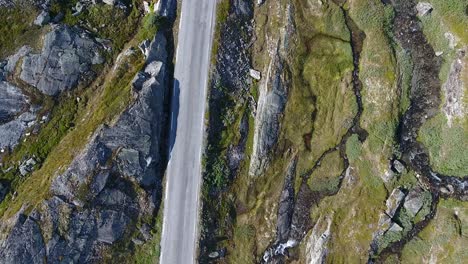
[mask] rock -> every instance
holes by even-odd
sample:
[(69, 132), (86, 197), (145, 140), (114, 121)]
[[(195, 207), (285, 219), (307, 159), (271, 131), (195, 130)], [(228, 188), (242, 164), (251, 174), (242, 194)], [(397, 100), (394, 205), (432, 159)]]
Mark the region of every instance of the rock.
[(10, 190), (10, 186), (9, 182), (2, 180), (0, 180), (0, 201), (1, 203), (9, 191)]
[(20, 115), (15, 119), (9, 122), (0, 125), (0, 149), (7, 149), (12, 148), (16, 146), (28, 127), (28, 125), (32, 121), (36, 119), (36, 115), (30, 112), (25, 112)]
[(277, 141), (280, 128), (280, 118), (283, 113), (287, 99), (287, 86), (283, 70), (283, 63), (278, 52), (272, 56), (266, 77), (263, 83), (260, 87), (254, 134), (253, 150), (252, 157), (249, 169), (249, 175), (254, 176), (258, 176), (262, 174), (266, 168), (269, 161), (270, 152), (272, 151)]
[(143, 6), (146, 14), (147, 13), (151, 13), (151, 11), (149, 3), (147, 1), (143, 1)]
[(261, 73), (258, 71), (254, 69), (250, 69), (249, 72), (250, 76), (255, 79), (258, 80), (262, 79), (261, 78)]
[(58, 23), (62, 21), (65, 16), (62, 12), (59, 12), (52, 20), (53, 23)]
[(399, 232), (403, 231), (403, 228), (399, 225), (398, 224), (393, 222), (391, 226), (388, 230), (389, 231), (395, 232)]
[(435, 55), (438, 56), (444, 55), (443, 54), (443, 52), (441, 51), (435, 52)]
[(123, 234), (126, 226), (130, 220), (123, 212), (119, 212), (111, 210), (107, 210), (102, 212), (98, 218), (97, 225), (97, 241), (106, 243), (111, 244), (120, 238)]
[(400, 174), (404, 172), (405, 170), (405, 165), (400, 161), (396, 159), (394, 159), (392, 164), (392, 168), (395, 172)]
[(13, 55), (8, 57), (7, 60), (7, 66), (6, 64), (5, 69), (8, 73), (12, 73), (14, 72), (16, 67), (19, 60), (32, 51), (32, 48), (28, 46), (23, 46)]
[(208, 256), (210, 258), (215, 259), (219, 257), (220, 256), (218, 251), (213, 251), (215, 252), (211, 252)]
[(289, 232), (290, 232), (292, 216), (294, 212), (294, 198), (295, 194), (294, 189), (294, 183), (296, 171), (297, 157), (298, 156), (294, 156), (291, 160), (288, 166), (283, 188), (280, 199), (278, 207), (277, 230), (277, 241), (283, 243), (287, 241), (289, 237)]
[(0, 249), (0, 263), (45, 263), (46, 255), (46, 250), (41, 231), (36, 221), (31, 218), (21, 214), (17, 218), (16, 222), (13, 227), (11, 232)]
[(103, 3), (114, 6), (115, 4), (116, 6), (117, 1), (118, 0), (102, 0)]
[(145, 57), (146, 58), (148, 58), (149, 55), (150, 45), (151, 42), (149, 40), (145, 40), (138, 45), (140, 46), (138, 46), (142, 53)]
[(419, 17), (424, 16), (432, 12), (433, 8), (431, 4), (426, 2), (419, 2), (416, 6), (417, 14)]
[[(160, 142), (162, 141), (164, 110), (163, 102), (168, 86), (166, 68), (167, 54), (161, 50), (167, 45), (161, 32), (156, 38), (158, 42), (151, 45), (155, 50), (154, 59), (162, 64), (156, 76), (147, 76), (133, 103), (120, 116), (112, 125), (99, 127), (90, 138), (88, 144), (78, 153), (65, 171), (52, 180), (50, 190), (51, 198), (44, 201), (38, 210), (11, 228), (7, 239), (0, 243), (0, 263), (41, 263), (45, 260), (49, 263), (102, 263), (104, 254), (110, 251), (115, 244), (126, 246), (128, 242), (138, 244), (151, 238), (151, 228), (144, 223), (155, 216), (161, 200), (162, 178), (160, 167)], [(128, 240), (122, 240), (123, 236), (129, 234)], [(142, 223), (142, 227), (138, 228), (137, 223)], [(147, 65), (151, 65), (152, 61), (147, 61)]]
[(34, 21), (34, 24), (40, 26), (42, 26), (48, 23), (49, 23), (50, 19), (51, 19), (48, 12), (44, 10), (42, 11), (41, 11), (39, 15), (38, 15)]
[(392, 218), (395, 214), (398, 209), (401, 205), (401, 203), (405, 197), (405, 195), (400, 189), (396, 188), (397, 189), (394, 189), (386, 201), (386, 207), (387, 205), (386, 213), (388, 216)]
[(257, 6), (259, 6), (263, 4), (265, 0), (257, 0)]
[(82, 3), (81, 2), (77, 2), (75, 6), (75, 7), (72, 8), (72, 11), (74, 11), (72, 14), (72, 16), (76, 16), (80, 14), (83, 10), (84, 7)]
[(144, 71), (145, 73), (150, 75), (151, 76), (157, 76), (161, 70), (163, 63), (160, 61), (153, 61), (145, 67)]
[(154, 12), (158, 14), (159, 16), (166, 17), (170, 19), (174, 19), (176, 14), (176, 10), (177, 0), (159, 0), (156, 4), (154, 10)]
[(463, 101), (464, 99), (464, 91), (463, 72), (466, 71), (466, 63), (464, 62), (465, 54), (465, 50), (460, 50), (457, 55), (458, 55), (452, 63), (448, 75), (446, 82), (442, 85), (442, 89), (445, 95), (445, 102), (443, 106), (443, 111), (447, 118), (447, 123), (449, 127), (453, 127), (452, 126), (454, 119), (461, 118), (465, 115), (467, 109)]
[(25, 110), (29, 108), (29, 106), (27, 102), (28, 98), (26, 95), (24, 95), (20, 89), (5, 81), (0, 81), (0, 124), (3, 124), (13, 120), (16, 116), (20, 114)]
[(407, 212), (413, 217), (419, 212), (422, 207), (424, 203), (424, 199), (422, 195), (423, 193), (422, 189), (418, 187), (413, 189), (409, 191), (408, 195), (406, 197), (403, 205)]
[(450, 32), (446, 32), (445, 34), (444, 32), (444, 36), (449, 42), (449, 47), (452, 49), (454, 49), (456, 46), (458, 42), (459, 41), (457, 37)]
[(31, 158), (22, 163), (19, 167), (20, 174), (23, 176), (27, 175), (27, 174), (32, 172), (34, 167), (37, 163), (36, 163), (35, 159)]
[(92, 76), (90, 70), (91, 64), (100, 64), (104, 62), (100, 54), (101, 46), (81, 30), (76, 28), (71, 28), (67, 26), (57, 26), (45, 36), (42, 52), (38, 54), (27, 54), (23, 59), (21, 70), (20, 78), (27, 83), (35, 87), (45, 94), (50, 95), (56, 95), (63, 91), (72, 89), (77, 86), (79, 80), (87, 76)]

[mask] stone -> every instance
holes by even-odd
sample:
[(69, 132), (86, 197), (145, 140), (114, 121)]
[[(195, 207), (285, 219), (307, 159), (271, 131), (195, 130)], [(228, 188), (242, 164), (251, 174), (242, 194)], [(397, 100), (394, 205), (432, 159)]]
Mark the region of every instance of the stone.
[(405, 195), (400, 189), (396, 188), (397, 189), (394, 189), (386, 201), (386, 208), (387, 206), (386, 213), (387, 215), (392, 218), (395, 214), (398, 209), (400, 208), (401, 204), (401, 203), (405, 197)]
[(148, 58), (149, 55), (150, 45), (151, 42), (148, 40), (143, 40), (145, 41), (141, 42), (138, 46), (142, 53), (145, 57), (146, 58)]
[(166, 17), (170, 19), (174, 19), (176, 14), (176, 10), (177, 0), (158, 0), (156, 4), (154, 10), (155, 8), (154, 12), (158, 14), (159, 16)]
[(4, 245), (0, 249), (0, 263), (29, 263), (33, 264), (38, 263), (45, 263), (46, 255), (46, 250), (40, 228), (36, 221), (24, 215), (20, 214), (17, 219), (8, 238), (4, 241)]
[(7, 149), (15, 147), (27, 129), (30, 122), (36, 119), (36, 115), (30, 112), (26, 112), (19, 115), (18, 117), (11, 121), (0, 125), (0, 149)]
[(444, 32), (444, 36), (449, 42), (449, 47), (452, 49), (454, 49), (456, 46), (459, 40), (458, 39), (455, 35), (450, 32), (446, 32), (445, 34)]
[(2, 180), (0, 180), (0, 201), (1, 203), (9, 191), (10, 187), (10, 186), (9, 182)]
[(399, 225), (398, 224), (393, 222), (389, 229), (387, 230), (390, 231), (395, 232), (399, 232), (403, 231), (403, 228)]
[(55, 26), (52, 31), (46, 34), (43, 47), (41, 53), (37, 54), (33, 54), (29, 53), (23, 57), (20, 78), (27, 83), (35, 87), (43, 93), (52, 96), (56, 95), (63, 91), (73, 89), (84, 76), (91, 76), (91, 64), (100, 64), (104, 61), (100, 54), (101, 46), (81, 30), (77, 28), (73, 28), (66, 26)]
[(432, 12), (433, 8), (431, 4), (426, 2), (419, 2), (416, 6), (417, 14), (419, 17), (424, 16)]
[(250, 69), (249, 72), (250, 76), (256, 80), (260, 80), (261, 78), (261, 73), (258, 71), (254, 69)]
[(396, 159), (395, 159), (392, 164), (392, 168), (395, 172), (400, 174), (404, 172), (405, 170), (405, 165), (400, 161)]
[(210, 258), (214, 259), (219, 258), (220, 255), (218, 251), (214, 251), (212, 252), (207, 256)]
[(143, 5), (145, 13), (151, 13), (151, 9), (149, 3), (147, 1), (143, 1)]
[(153, 61), (145, 67), (145, 73), (150, 75), (151, 76), (157, 76), (161, 70), (163, 63), (160, 61)]
[(287, 96), (286, 81), (284, 75), (283, 62), (278, 53), (272, 55), (265, 81), (260, 87), (257, 111), (256, 115), (252, 157), (249, 169), (249, 175), (254, 176), (258, 176), (262, 174), (266, 168), (269, 161), (269, 152), (271, 152), (277, 142), (280, 128), (279, 118), (283, 113), (287, 100)]
[(34, 21), (34, 24), (38, 26), (42, 26), (50, 22), (51, 19), (49, 13), (47, 11), (43, 10), (44, 11), (41, 11)]
[(438, 56), (444, 55), (443, 54), (443, 52), (441, 51), (435, 52), (435, 55)]
[(117, 1), (118, 0), (102, 0), (103, 2), (104, 3), (108, 5), (112, 5), (112, 6), (116, 5)]
[(84, 7), (82, 3), (81, 2), (77, 2), (75, 6), (75, 7), (72, 8), (72, 11), (75, 11), (71, 14), (74, 16), (78, 16), (77, 15), (81, 14), (81, 11), (82, 13)]
[(407, 212), (413, 217), (420, 211), (424, 203), (424, 199), (422, 195), (423, 193), (422, 189), (418, 187), (413, 189), (409, 191), (408, 195), (405, 198), (405, 200), (403, 205)]
[(37, 163), (34, 158), (31, 158), (25, 161), (19, 166), (19, 170), (21, 175), (24, 176), (32, 172), (34, 167)]
[(106, 243), (111, 244), (117, 240), (123, 235), (125, 227), (130, 220), (126, 215), (121, 212), (110, 210), (104, 210), (100, 215), (97, 222), (97, 240)]
[(263, 4), (265, 0), (257, 0), (257, 6), (259, 6)]

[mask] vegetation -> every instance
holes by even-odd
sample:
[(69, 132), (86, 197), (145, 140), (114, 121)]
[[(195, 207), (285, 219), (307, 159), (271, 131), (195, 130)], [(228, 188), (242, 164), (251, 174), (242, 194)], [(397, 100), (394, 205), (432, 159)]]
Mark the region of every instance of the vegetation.
[(24, 9), (19, 7), (15, 8), (10, 8), (0, 7), (0, 29), (0, 58), (5, 58), (13, 53), (23, 45), (29, 45), (33, 47), (38, 47), (37, 38), (41, 33), (41, 29), (37, 26), (33, 26), (32, 24), (38, 14), (36, 10)]

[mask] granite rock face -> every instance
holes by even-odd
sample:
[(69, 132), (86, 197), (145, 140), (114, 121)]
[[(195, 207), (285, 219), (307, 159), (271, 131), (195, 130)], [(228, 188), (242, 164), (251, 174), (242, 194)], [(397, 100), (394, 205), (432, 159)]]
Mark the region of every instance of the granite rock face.
[(84, 80), (92, 76), (91, 65), (104, 63), (104, 59), (99, 55), (102, 48), (100, 44), (94, 40), (85, 32), (77, 28), (73, 28), (66, 26), (55, 26), (45, 37), (43, 47), (41, 53), (37, 54), (30, 53), (24, 56), (22, 61), (20, 78), (25, 82), (35, 87), (43, 93), (49, 95), (56, 95), (63, 91), (70, 90), (77, 86), (80, 80)]
[(113, 245), (124, 238), (127, 244), (133, 241), (146, 241), (152, 237), (147, 230), (137, 227), (136, 223), (142, 219), (153, 219), (161, 201), (160, 144), (164, 116), (163, 103), (166, 93), (167, 83), (166, 65), (167, 55), (164, 51), (167, 42), (162, 34), (158, 34), (151, 46), (158, 50), (152, 61), (146, 61), (145, 81), (134, 92), (135, 102), (121, 114), (116, 123), (110, 126), (102, 126), (95, 132), (86, 146), (65, 171), (54, 179), (50, 190), (52, 197), (44, 202), (28, 216), (20, 214), (17, 221), (0, 247), (0, 263), (42, 263), (46, 258), (48, 263), (98, 263), (102, 261), (102, 251), (111, 250)]

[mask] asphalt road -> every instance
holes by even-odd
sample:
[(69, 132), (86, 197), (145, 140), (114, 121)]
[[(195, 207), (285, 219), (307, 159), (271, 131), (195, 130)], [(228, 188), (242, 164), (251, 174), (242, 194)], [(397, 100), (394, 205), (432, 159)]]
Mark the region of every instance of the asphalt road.
[(207, 84), (215, 15), (216, 0), (182, 0), (181, 15), (178, 37), (178, 46), (176, 52), (176, 59), (174, 76), (175, 80), (171, 111), (171, 131), (170, 141), (172, 146), (166, 174), (166, 184), (165, 189), (163, 225), (160, 264), (186, 264), (195, 263), (198, 237), (199, 198), (201, 178), (201, 158), (204, 128), (204, 116)]

